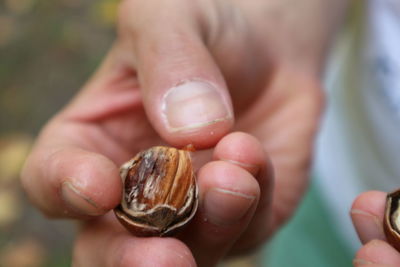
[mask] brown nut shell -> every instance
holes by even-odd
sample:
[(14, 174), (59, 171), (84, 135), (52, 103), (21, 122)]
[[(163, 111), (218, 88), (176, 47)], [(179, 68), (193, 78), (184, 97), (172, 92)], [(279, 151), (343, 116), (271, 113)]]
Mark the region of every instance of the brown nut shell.
[(400, 252), (400, 189), (387, 195), (385, 212), (384, 219), (384, 230), (387, 240), (394, 248)]
[(137, 236), (168, 236), (173, 234), (191, 220), (195, 214), (198, 204), (198, 190), (189, 151), (181, 150), (169, 147), (157, 146), (141, 152), (136, 155), (133, 159), (122, 165), (120, 172), (124, 187), (122, 200), (120, 205), (114, 209), (116, 215), (120, 222), (131, 232)]

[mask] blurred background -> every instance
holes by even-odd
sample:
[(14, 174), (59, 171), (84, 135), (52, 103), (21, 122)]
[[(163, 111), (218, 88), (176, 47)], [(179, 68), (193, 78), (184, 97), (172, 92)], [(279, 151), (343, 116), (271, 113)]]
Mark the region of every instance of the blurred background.
[(64, 106), (96, 68), (114, 38), (114, 28), (115, 12), (117, 1), (111, 0), (60, 0), (56, 1), (44, 0), (0, 0), (0, 7), (0, 267), (71, 266), (71, 249), (74, 236), (74, 226), (72, 222), (62, 221), (51, 221), (45, 218), (31, 206), (19, 186), (19, 171), (36, 135), (40, 129), (51, 116)]

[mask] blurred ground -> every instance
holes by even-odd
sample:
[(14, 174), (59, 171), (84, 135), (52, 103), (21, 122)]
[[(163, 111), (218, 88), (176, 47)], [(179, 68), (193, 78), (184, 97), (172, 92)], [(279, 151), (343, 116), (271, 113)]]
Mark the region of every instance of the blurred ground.
[[(19, 171), (36, 135), (45, 122), (67, 102), (88, 78), (102, 58), (114, 38), (114, 24), (116, 1), (112, 0), (1, 0), (0, 5), (0, 267), (15, 267), (71, 266), (71, 249), (74, 236), (74, 226), (72, 222), (64, 221), (51, 221), (45, 218), (30, 205), (19, 185)], [(225, 265), (235, 267), (247, 267), (254, 266), (254, 259), (241, 259)]]
[(113, 24), (116, 2), (105, 0), (88, 1), (84, 0), (62, 0), (58, 1), (42, 0), (2, 0), (0, 4), (0, 267), (70, 266), (71, 250), (75, 228), (72, 222), (47, 220), (31, 206), (19, 186), (19, 171), (34, 139), (42, 125), (68, 101), (90, 75), (111, 43), (114, 34)]
[(51, 115), (62, 107), (69, 98), (77, 91), (93, 70), (109, 46), (113, 37), (113, 16), (115, 9), (115, 3), (109, 0), (86, 1), (82, 0), (61, 0), (57, 1), (43, 0), (5, 0), (0, 2), (0, 106), (2, 111), (0, 117), (1, 133), (13, 131), (36, 134), (38, 130)]

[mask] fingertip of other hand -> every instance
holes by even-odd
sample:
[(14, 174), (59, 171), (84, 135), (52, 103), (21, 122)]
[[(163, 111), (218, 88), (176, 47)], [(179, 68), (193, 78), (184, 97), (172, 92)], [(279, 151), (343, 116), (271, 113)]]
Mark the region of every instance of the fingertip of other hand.
[(387, 266), (385, 267), (394, 266), (400, 266), (400, 256), (398, 252), (386, 242), (379, 240), (371, 240), (361, 248), (359, 250), (356, 254), (353, 262), (355, 266)]
[(384, 192), (374, 191), (369, 191), (371, 192), (366, 192), (358, 196), (354, 202), (350, 211), (350, 215), (356, 230), (360, 239), (363, 244), (375, 239), (385, 240), (385, 237), (383, 229), (383, 220), (385, 205), (386, 194)]
[(386, 197), (386, 193), (385, 192), (377, 191), (369, 191), (361, 194), (355, 199), (352, 205), (351, 210), (363, 210), (378, 214), (382, 213), (384, 210)]

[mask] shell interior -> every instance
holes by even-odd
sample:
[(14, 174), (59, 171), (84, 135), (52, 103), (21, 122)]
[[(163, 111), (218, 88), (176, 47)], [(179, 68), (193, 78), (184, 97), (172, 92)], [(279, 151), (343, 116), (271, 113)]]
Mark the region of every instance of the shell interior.
[(400, 199), (398, 198), (392, 198), (390, 210), (390, 222), (394, 230), (395, 228), (396, 232), (400, 233)]

